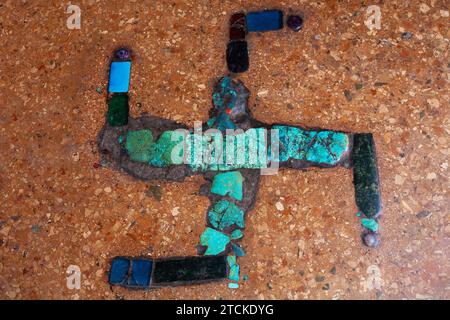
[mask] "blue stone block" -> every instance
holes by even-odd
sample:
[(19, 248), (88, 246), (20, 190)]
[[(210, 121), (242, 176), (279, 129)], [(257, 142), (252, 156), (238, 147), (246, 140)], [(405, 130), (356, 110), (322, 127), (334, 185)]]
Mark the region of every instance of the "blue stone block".
[(128, 92), (130, 80), (131, 68), (131, 61), (122, 61), (118, 62), (116, 61), (111, 63), (110, 72), (109, 83), (109, 87), (108, 91), (111, 93), (123, 93)]
[(150, 284), (150, 279), (152, 271), (152, 261), (144, 259), (132, 259), (132, 268), (131, 273), (129, 277), (128, 285), (134, 287), (148, 288)]
[(129, 259), (123, 258), (115, 258), (112, 260), (109, 278), (109, 283), (112, 285), (125, 285), (127, 284), (128, 274), (130, 263)]
[(247, 28), (248, 32), (262, 32), (269, 31), (278, 30), (283, 28), (283, 15), (282, 11), (276, 10), (267, 10), (269, 11), (252, 12), (248, 13), (246, 19), (247, 17)]

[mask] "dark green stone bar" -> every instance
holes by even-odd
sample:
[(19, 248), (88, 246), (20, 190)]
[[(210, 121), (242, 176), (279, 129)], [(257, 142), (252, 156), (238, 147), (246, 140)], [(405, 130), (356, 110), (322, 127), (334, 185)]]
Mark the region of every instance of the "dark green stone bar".
[(221, 255), (217, 256), (193, 257), (175, 258), (171, 258), (160, 260), (156, 260), (153, 275), (153, 279), (152, 284), (156, 286), (171, 285), (180, 285), (201, 282), (213, 281), (223, 279), (227, 277), (227, 265), (226, 256)]
[(128, 104), (128, 94), (114, 94), (108, 101), (108, 107), (107, 118), (109, 125), (114, 126), (123, 126), (128, 124), (129, 107)]
[(369, 133), (365, 134), (354, 134), (353, 152), (352, 155), (355, 193), (356, 203), (360, 211), (362, 211), (366, 217), (373, 218), (377, 216), (381, 209), (381, 204), (380, 189), (375, 146), (372, 134)]

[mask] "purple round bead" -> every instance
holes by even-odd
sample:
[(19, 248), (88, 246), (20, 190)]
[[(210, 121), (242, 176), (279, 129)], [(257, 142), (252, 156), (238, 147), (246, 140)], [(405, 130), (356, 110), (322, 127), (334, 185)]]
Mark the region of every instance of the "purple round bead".
[(130, 55), (129, 51), (126, 49), (120, 49), (116, 51), (116, 57), (121, 60), (125, 60), (129, 59)]
[(287, 24), (290, 29), (297, 32), (302, 29), (303, 25), (303, 18), (297, 15), (290, 15), (287, 20)]
[(379, 236), (375, 233), (368, 233), (363, 236), (363, 241), (366, 246), (371, 247), (373, 248), (378, 246), (380, 244), (380, 240)]

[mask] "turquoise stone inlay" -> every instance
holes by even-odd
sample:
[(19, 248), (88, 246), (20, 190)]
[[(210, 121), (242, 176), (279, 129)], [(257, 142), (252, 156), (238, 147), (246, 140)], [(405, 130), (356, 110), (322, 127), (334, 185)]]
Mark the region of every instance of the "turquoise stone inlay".
[(243, 189), (242, 185), (243, 183), (243, 179), (242, 174), (238, 171), (234, 171), (230, 172), (222, 173), (216, 175), (213, 180), (211, 191), (212, 193), (224, 196), (228, 195), (233, 198), (239, 201), (242, 201), (243, 195)]
[(236, 256), (240, 257), (245, 256), (245, 252), (242, 247), (239, 246), (239, 245), (232, 243), (232, 249)]
[(208, 247), (204, 255), (215, 255), (219, 254), (224, 251), (225, 251), (226, 247), (230, 241), (230, 238), (225, 234), (214, 229), (207, 227), (201, 236), (200, 241), (201, 245)]
[[(186, 144), (183, 143), (184, 136), (172, 131), (164, 131), (155, 143), (150, 130), (128, 131), (125, 147), (132, 160), (141, 162), (145, 162), (157, 167), (166, 167), (172, 164), (182, 164), (184, 154), (188, 155), (186, 161), (194, 171), (226, 171), (244, 168), (255, 169), (268, 168), (270, 150), (266, 148), (265, 128), (253, 128), (246, 131), (232, 135), (226, 135), (223, 140), (217, 141), (222, 138), (219, 134), (203, 135), (191, 133), (187, 135)], [(320, 164), (336, 165), (342, 158), (349, 148), (349, 139), (347, 134), (329, 131), (309, 131), (294, 127), (286, 126), (274, 126), (273, 129), (279, 129), (279, 155), (278, 160), (282, 162), (290, 159), (303, 160)], [(214, 186), (214, 193), (223, 195), (224, 190), (219, 190), (218, 186)], [(172, 159), (172, 151), (178, 147), (177, 159)], [(241, 201), (242, 197), (238, 196), (239, 190), (235, 191), (236, 199)]]
[(231, 238), (234, 240), (235, 240), (239, 239), (243, 237), (243, 234), (241, 230), (239, 229), (234, 230), (231, 234)]
[(235, 283), (229, 283), (228, 286), (230, 289), (237, 289), (239, 288), (239, 284)]
[(227, 262), (229, 267), (229, 271), (228, 278), (229, 279), (233, 281), (239, 281), (239, 270), (240, 268), (238, 264), (237, 266), (236, 260), (236, 256), (232, 255), (231, 255), (227, 257)]
[(280, 143), (279, 150), (279, 161), (282, 162), (290, 159), (303, 160), (315, 163), (334, 165), (341, 159), (349, 147), (349, 139), (348, 134), (330, 131), (308, 131), (295, 127), (278, 125), (273, 127), (273, 129), (279, 129), (279, 139)]
[(221, 200), (214, 205), (211, 211), (209, 211), (208, 216), (210, 222), (213, 227), (223, 231), (230, 226), (235, 225), (241, 228), (245, 228), (244, 217), (244, 213), (239, 207), (232, 203), (226, 200)]
[[(173, 160), (177, 160), (172, 158), (172, 150), (180, 143), (182, 143), (183, 137), (174, 135), (173, 131), (166, 131), (162, 133), (157, 142), (154, 142), (152, 132), (149, 130), (142, 129), (144, 130), (128, 131), (125, 146), (127, 152), (133, 161), (144, 162), (156, 167), (166, 167), (172, 164), (179, 164), (183, 161), (177, 162)], [(184, 150), (180, 149), (179, 159), (182, 159)]]
[(218, 116), (211, 119), (207, 123), (210, 127), (214, 127), (221, 131), (224, 131), (228, 129), (235, 129), (236, 127), (230, 116), (232, 110), (236, 105), (238, 98), (238, 93), (235, 88), (232, 82), (232, 79), (228, 77), (224, 77), (221, 81), (218, 87), (212, 96), (213, 100), (214, 107), (218, 110)]
[[(267, 150), (265, 136), (265, 128), (253, 128), (243, 132), (238, 132), (234, 135), (229, 134), (224, 136), (222, 143), (217, 143), (215, 136), (191, 134), (187, 146), (186, 154), (190, 155), (189, 164), (194, 171), (224, 171), (240, 169), (242, 168), (255, 169), (267, 168), (268, 164)], [(213, 150), (208, 153), (208, 158), (204, 157), (205, 150)]]
[(139, 130), (137, 131), (129, 131), (127, 135), (125, 146), (131, 159), (134, 161), (143, 162), (150, 162), (152, 144), (154, 144), (153, 140), (153, 136), (150, 130)]
[(238, 93), (234, 88), (232, 84), (232, 79), (229, 77), (223, 77), (220, 83), (220, 88), (217, 92), (213, 93), (213, 102), (214, 106), (218, 109), (227, 108), (231, 109), (235, 106), (237, 99)]

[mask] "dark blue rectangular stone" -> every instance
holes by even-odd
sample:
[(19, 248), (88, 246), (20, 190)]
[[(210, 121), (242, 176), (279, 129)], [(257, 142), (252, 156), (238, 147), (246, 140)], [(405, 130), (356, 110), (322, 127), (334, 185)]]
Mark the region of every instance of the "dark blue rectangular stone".
[(150, 286), (151, 275), (152, 273), (153, 261), (148, 259), (138, 258), (129, 260), (131, 259), (124, 257), (117, 257), (112, 260), (110, 272), (109, 277), (109, 283), (112, 285), (117, 285), (125, 287), (148, 289)]
[(150, 281), (152, 270), (152, 261), (145, 259), (134, 259), (131, 261), (132, 265), (132, 269), (129, 278), (128, 282), (128, 286), (137, 287), (148, 288), (150, 285)]
[(268, 11), (252, 12), (248, 13), (246, 17), (247, 27), (247, 32), (262, 32), (269, 31), (278, 30), (283, 28), (283, 15), (282, 11), (276, 10), (266, 10)]
[(112, 260), (110, 272), (109, 277), (109, 283), (112, 285), (122, 285), (122, 286), (127, 284), (130, 261), (126, 258), (117, 257)]

